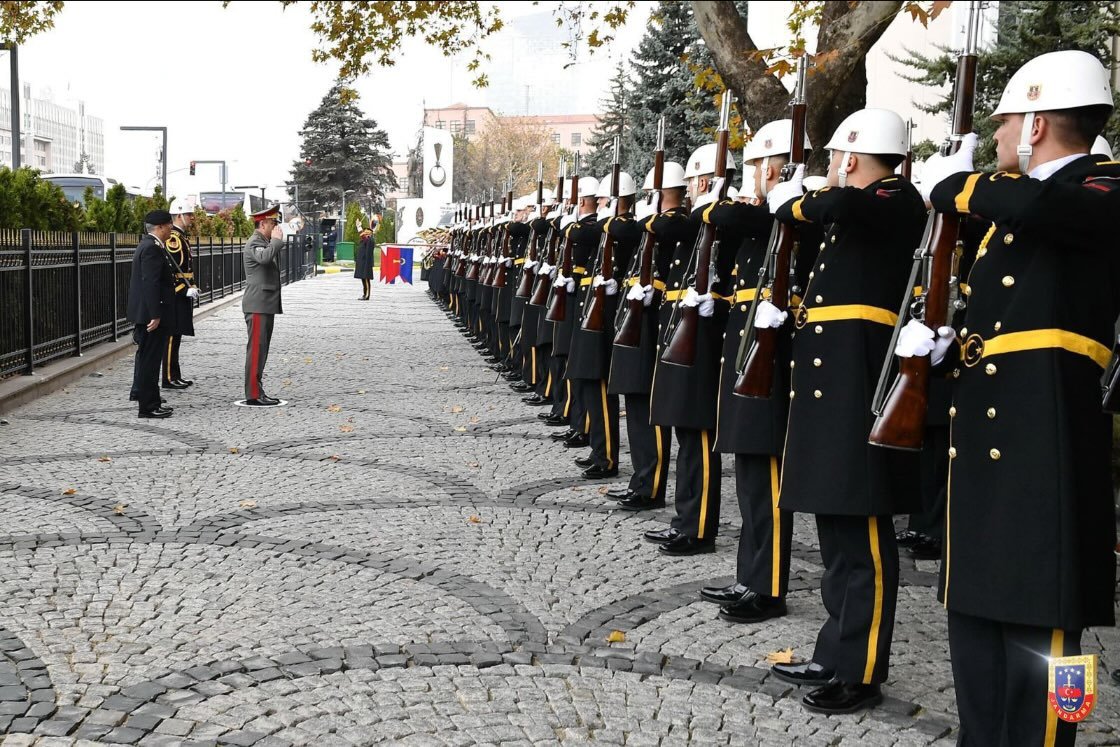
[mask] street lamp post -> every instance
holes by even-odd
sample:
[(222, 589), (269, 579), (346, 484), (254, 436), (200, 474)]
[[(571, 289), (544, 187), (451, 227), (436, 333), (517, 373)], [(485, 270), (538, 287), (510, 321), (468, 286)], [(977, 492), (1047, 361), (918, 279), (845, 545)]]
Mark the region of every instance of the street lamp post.
[(162, 133), (161, 167), (163, 198), (168, 199), (167, 166), (167, 128), (164, 126), (121, 126), (119, 130), (126, 131), (153, 131)]
[(20, 108), (21, 94), (19, 86), (18, 61), (18, 45), (11, 43), (0, 43), (0, 50), (7, 50), (9, 54), (10, 75), (11, 83), (11, 120), (12, 142), (12, 170), (18, 170), (21, 166), (21, 157), (22, 139), (20, 127)]

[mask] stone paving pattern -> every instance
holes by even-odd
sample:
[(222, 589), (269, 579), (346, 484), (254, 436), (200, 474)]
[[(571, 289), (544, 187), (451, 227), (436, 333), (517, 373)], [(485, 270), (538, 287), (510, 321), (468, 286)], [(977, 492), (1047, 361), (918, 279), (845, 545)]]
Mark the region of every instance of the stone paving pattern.
[[(956, 721), (943, 611), (935, 600), (937, 563), (904, 561), (887, 702), (873, 711), (835, 718), (811, 714), (800, 706), (800, 691), (768, 676), (766, 654), (790, 647), (807, 658), (824, 615), (818, 589), (821, 566), (811, 517), (797, 516), (788, 617), (757, 626), (726, 625), (696, 593), (703, 583), (731, 579), (739, 524), (730, 459), (724, 459), (723, 514), (716, 554), (671, 560), (640, 539), (642, 531), (666, 525), (670, 509), (635, 515), (615, 510), (602, 493), (612, 484), (580, 480), (571, 458), (478, 356), (423, 291), (423, 287), (375, 287), (372, 303), (359, 302), (353, 279), (327, 276), (287, 287), (266, 372), (266, 390), (292, 403), (283, 409), (239, 409), (245, 330), (236, 306), (204, 319), (182, 348), (183, 370), (198, 383), (189, 391), (165, 393), (176, 414), (166, 421), (140, 421), (127, 398), (130, 358), (9, 414), (0, 436), (0, 722), (3, 745), (138, 744), (142, 745), (561, 744), (952, 745)], [(1096, 711), (1080, 732), (1080, 744), (1120, 744), (1120, 690), (1106, 676), (1120, 664), (1120, 634), (1106, 628), (1085, 633), (1085, 651), (1101, 654), (1102, 674)]]

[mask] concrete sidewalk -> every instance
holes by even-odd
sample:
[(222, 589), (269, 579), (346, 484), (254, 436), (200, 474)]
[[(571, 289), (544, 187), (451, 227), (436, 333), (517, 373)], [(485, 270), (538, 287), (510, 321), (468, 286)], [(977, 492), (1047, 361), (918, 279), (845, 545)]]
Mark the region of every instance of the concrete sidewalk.
[[(701, 584), (732, 576), (738, 528), (733, 479), (724, 479), (723, 516), (716, 554), (676, 559), (660, 556), (640, 535), (669, 521), (669, 510), (636, 515), (615, 511), (603, 494), (610, 483), (588, 483), (515, 394), (489, 370), (422, 288), (374, 286), (372, 302), (359, 301), (359, 281), (333, 274), (286, 286), (264, 379), (267, 392), (291, 403), (279, 409), (240, 408), (246, 325), (236, 304), (205, 318), (182, 348), (183, 372), (196, 386), (164, 394), (176, 411), (167, 421), (139, 420), (127, 396), (132, 366), (129, 358), (9, 413), (0, 431), (0, 634), (0, 725), (5, 745), (95, 743), (154, 744), (549, 744), (592, 741), (618, 744), (951, 745), (956, 722), (944, 613), (935, 598), (937, 564), (904, 561), (887, 703), (873, 711), (835, 718), (803, 710), (798, 690), (769, 678), (766, 655), (787, 648), (807, 658), (824, 615), (818, 589), (821, 567), (811, 520), (797, 516), (789, 616), (756, 626), (729, 626), (696, 593)], [(1079, 745), (1120, 742), (1120, 691), (1106, 676), (1120, 664), (1120, 635), (1109, 629), (1085, 633), (1085, 651), (1102, 654), (1097, 710), (1081, 728)]]

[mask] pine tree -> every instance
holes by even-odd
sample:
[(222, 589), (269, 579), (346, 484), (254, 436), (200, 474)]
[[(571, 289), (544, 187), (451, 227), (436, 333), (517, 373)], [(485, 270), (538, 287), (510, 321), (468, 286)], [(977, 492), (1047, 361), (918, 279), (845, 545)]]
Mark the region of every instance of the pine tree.
[(590, 175), (600, 179), (611, 172), (614, 154), (613, 147), (615, 136), (620, 137), (622, 171), (628, 171), (637, 181), (639, 177), (628, 167), (633, 153), (633, 148), (629, 147), (629, 133), (633, 125), (631, 110), (631, 94), (628, 77), (622, 69), (613, 77), (607, 97), (601, 102), (602, 112), (587, 142), (589, 149), (588, 153), (581, 157), (580, 176)]
[[(997, 125), (987, 117), (998, 104), (1003, 90), (1013, 73), (1029, 60), (1043, 53), (1061, 50), (1081, 50), (1096, 55), (1107, 67), (1115, 64), (1111, 51), (1112, 37), (1120, 32), (1120, 15), (1112, 2), (1050, 2), (1046, 0), (1024, 0), (1020, 2), (999, 3), (998, 43), (979, 54), (974, 125), (981, 141), (975, 159), (978, 167), (992, 167), (995, 163), (995, 147), (991, 137)], [(946, 95), (933, 105), (917, 105), (927, 112), (951, 114), (953, 101), (952, 82), (955, 76), (956, 52), (946, 49), (938, 56), (925, 56), (914, 53), (897, 60), (910, 67), (915, 72), (909, 79), (931, 87), (945, 89)], [(1120, 135), (1120, 120), (1113, 116), (1102, 134), (1111, 144), (1116, 144)], [(1120, 102), (1114, 91), (1114, 101)]]
[(299, 160), (293, 163), (291, 181), (299, 184), (301, 197), (311, 202), (310, 210), (338, 209), (344, 193), (352, 189), (369, 200), (377, 210), (383, 209), (387, 193), (395, 187), (388, 136), (373, 120), (363, 116), (355, 98), (344, 100), (342, 83), (336, 82), (323, 99), (319, 107), (310, 114), (301, 132), (303, 139)]

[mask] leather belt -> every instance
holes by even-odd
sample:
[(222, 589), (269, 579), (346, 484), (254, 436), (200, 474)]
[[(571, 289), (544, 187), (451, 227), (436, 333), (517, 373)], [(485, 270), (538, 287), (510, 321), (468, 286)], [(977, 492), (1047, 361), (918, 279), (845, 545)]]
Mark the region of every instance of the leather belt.
[(174, 273), (174, 278), (185, 279), (193, 279), (194, 275), (193, 272), (187, 272), (185, 273)]
[(795, 325), (798, 330), (810, 323), (814, 323), (847, 320), (860, 320), (883, 324), (892, 327), (897, 323), (898, 317), (894, 312), (874, 306), (853, 304), (849, 305), (827, 306), (807, 308), (801, 305), (797, 308), (795, 316)]
[(965, 340), (961, 350), (961, 359), (966, 367), (973, 367), (986, 358), (996, 355), (1033, 350), (1048, 349), (1063, 349), (1069, 352), (1086, 356), (1102, 368), (1106, 367), (1111, 357), (1111, 352), (1109, 348), (1093, 339), (1077, 333), (1059, 329), (1040, 329), (998, 335), (986, 340), (978, 334), (971, 334)]
[[(654, 279), (651, 284), (654, 289), (660, 291), (665, 291), (666, 287), (665, 283), (662, 281)], [(625, 285), (628, 287), (636, 286), (639, 282), (640, 278), (636, 277), (627, 278)]]
[(579, 283), (580, 287), (590, 286), (593, 281), (593, 277), (585, 277), (581, 279)]
[(747, 289), (739, 290), (734, 294), (733, 301), (735, 303), (753, 302), (755, 298), (756, 292), (756, 288), (749, 288)]
[[(674, 301), (683, 298), (688, 289), (688, 288), (679, 290), (665, 291), (663, 298), (666, 301)], [(731, 297), (722, 295), (712, 292), (711, 295), (713, 300), (730, 300)]]
[(587, 268), (583, 266), (573, 266), (572, 269), (573, 274), (578, 274), (587, 275)]
[(514, 265), (519, 266), (524, 265), (526, 261), (526, 258), (522, 257), (524, 258), (519, 258), (514, 260)]

